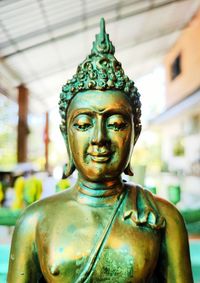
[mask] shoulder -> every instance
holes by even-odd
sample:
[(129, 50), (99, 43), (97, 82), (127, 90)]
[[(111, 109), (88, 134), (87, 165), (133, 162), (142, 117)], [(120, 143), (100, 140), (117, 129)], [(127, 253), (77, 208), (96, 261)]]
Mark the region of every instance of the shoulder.
[(173, 204), (166, 200), (162, 198), (155, 196), (154, 197), (161, 215), (165, 218), (166, 224), (166, 228), (167, 232), (169, 230), (173, 231), (173, 234), (180, 233), (182, 234), (182, 237), (187, 234), (183, 217), (179, 211)]
[(23, 240), (23, 236), (26, 237), (27, 240), (33, 237), (33, 232), (34, 231), (37, 224), (37, 222), (39, 218), (39, 211), (37, 211), (36, 206), (37, 205), (31, 205), (25, 209), (18, 220), (15, 227), (14, 233), (14, 237), (22, 238)]
[(187, 238), (187, 233), (184, 220), (183, 217), (178, 209), (171, 203), (165, 199), (153, 194), (147, 190), (140, 187), (141, 188), (138, 187), (141, 193), (142, 190), (144, 195), (145, 194), (150, 201), (151, 205), (154, 207), (158, 214), (160, 218), (164, 220), (163, 225), (162, 227), (166, 227), (165, 228), (166, 233), (171, 232), (173, 232), (169, 234), (172, 236), (173, 235), (177, 237)]
[(162, 261), (161, 267), (163, 276), (167, 278), (165, 282), (185, 282), (183, 283), (193, 282), (192, 277), (190, 258), (189, 249), (188, 235), (183, 218), (181, 214), (175, 206), (169, 202), (159, 197), (155, 197), (156, 203), (161, 215), (163, 215), (166, 223), (165, 228), (163, 231), (162, 238), (161, 250), (160, 252)]
[(134, 221), (140, 225), (142, 223), (150, 226), (153, 228), (158, 229), (166, 227), (168, 229), (172, 227), (171, 229), (176, 228), (180, 229), (185, 230), (185, 226), (183, 218), (181, 214), (178, 210), (173, 204), (168, 201), (153, 194), (149, 191), (136, 184), (131, 184), (129, 183), (125, 185), (129, 190), (129, 197), (131, 200), (133, 209), (135, 210), (136, 220)]
[(140, 185), (132, 183), (127, 183), (126, 186), (129, 190), (130, 192), (129, 194), (131, 198), (135, 198), (137, 202), (142, 202), (146, 204), (150, 202), (152, 206), (156, 206), (162, 216), (169, 218), (173, 216), (174, 217), (175, 216), (182, 219), (182, 216), (177, 208), (171, 203), (165, 199), (158, 196), (152, 193), (148, 190), (144, 188)]
[(170, 217), (175, 214), (175, 215), (179, 217), (180, 215), (181, 217), (181, 215), (177, 208), (170, 202), (165, 199), (158, 196), (154, 195), (155, 200), (159, 209), (165, 216), (169, 216)]
[(56, 212), (55, 208), (59, 205), (59, 207), (66, 204), (66, 202), (70, 201), (73, 198), (71, 189), (68, 190), (63, 192), (57, 193), (53, 195), (35, 202), (26, 208), (19, 219), (16, 224), (16, 229), (14, 230), (23, 230), (29, 227), (29, 230), (31, 231), (35, 230), (39, 220), (45, 215), (51, 214)]
[(159, 229), (164, 228), (165, 224), (165, 218), (161, 213), (157, 205), (157, 200), (155, 196), (150, 192), (139, 185), (135, 184), (131, 184), (129, 183), (125, 185), (129, 192), (128, 194), (129, 202), (131, 202), (132, 210), (132, 218), (137, 225), (149, 226), (150, 228), (155, 229)]

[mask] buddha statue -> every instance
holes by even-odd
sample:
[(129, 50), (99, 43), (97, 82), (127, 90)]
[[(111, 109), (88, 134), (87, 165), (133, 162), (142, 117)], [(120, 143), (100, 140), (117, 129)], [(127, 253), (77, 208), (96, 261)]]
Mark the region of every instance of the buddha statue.
[(121, 177), (122, 173), (132, 175), (130, 160), (134, 146), (139, 136), (141, 129), (140, 117), (141, 113), (140, 95), (133, 82), (125, 75), (121, 65), (114, 56), (115, 50), (105, 30), (105, 23), (102, 18), (100, 25), (100, 32), (97, 36), (90, 55), (78, 66), (76, 74), (63, 86), (59, 103), (61, 118), (61, 131), (67, 147), (69, 161), (65, 169), (66, 178), (72, 174), (76, 168), (78, 172), (78, 178), (76, 184), (67, 190), (54, 195), (30, 205), (24, 212), (16, 226), (13, 237), (10, 258), (8, 277), (8, 283), (34, 283), (38, 282), (61, 283), (99, 283), (131, 283), (157, 283), (189, 283), (193, 282), (190, 261), (187, 234), (182, 216), (172, 204), (152, 194), (140, 186), (126, 182)]

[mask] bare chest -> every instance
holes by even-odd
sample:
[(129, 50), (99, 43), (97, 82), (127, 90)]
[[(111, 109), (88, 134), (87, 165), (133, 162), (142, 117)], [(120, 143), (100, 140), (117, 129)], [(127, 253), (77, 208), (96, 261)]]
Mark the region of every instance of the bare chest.
[(75, 212), (67, 216), (64, 222), (59, 217), (52, 219), (50, 226), (48, 228), (48, 221), (41, 223), (38, 236), (38, 255), (40, 259), (40, 264), (42, 272), (47, 282), (77, 282), (78, 278), (85, 272), (91, 262), (90, 266), (92, 271), (88, 282), (114, 282), (118, 283), (133, 282), (146, 282), (155, 268), (159, 252), (160, 234), (149, 228), (141, 227), (136, 226), (131, 220), (124, 221), (119, 214), (114, 224), (104, 240), (103, 248), (95, 254), (102, 240), (102, 236), (108, 219), (100, 213), (94, 213), (88, 210), (77, 217)]

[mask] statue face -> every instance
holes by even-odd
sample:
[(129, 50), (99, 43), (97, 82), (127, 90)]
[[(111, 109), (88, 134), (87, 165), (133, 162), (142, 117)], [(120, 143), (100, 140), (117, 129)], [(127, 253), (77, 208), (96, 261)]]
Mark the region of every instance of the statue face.
[(129, 161), (132, 150), (134, 138), (133, 116), (131, 107), (129, 102), (129, 98), (119, 91), (113, 91), (109, 90), (105, 91), (89, 90), (90, 91), (81, 92), (76, 95), (71, 102), (68, 110), (67, 117), (68, 141), (69, 145), (75, 165), (82, 177), (90, 181), (103, 181), (110, 180), (120, 175), (126, 167)]

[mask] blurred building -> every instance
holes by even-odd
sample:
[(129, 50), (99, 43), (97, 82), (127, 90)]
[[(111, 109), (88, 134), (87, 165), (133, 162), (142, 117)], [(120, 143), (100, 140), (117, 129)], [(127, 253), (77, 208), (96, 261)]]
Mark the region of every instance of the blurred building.
[(183, 190), (195, 194), (199, 194), (200, 173), (200, 74), (200, 12), (198, 12), (192, 19), (190, 23), (187, 25), (174, 45), (166, 55), (164, 63), (166, 72), (166, 110), (154, 119), (153, 124), (157, 126), (161, 132), (162, 138), (162, 149), (163, 171), (172, 173), (170, 175), (179, 176), (179, 180), (173, 181), (181, 183)]

